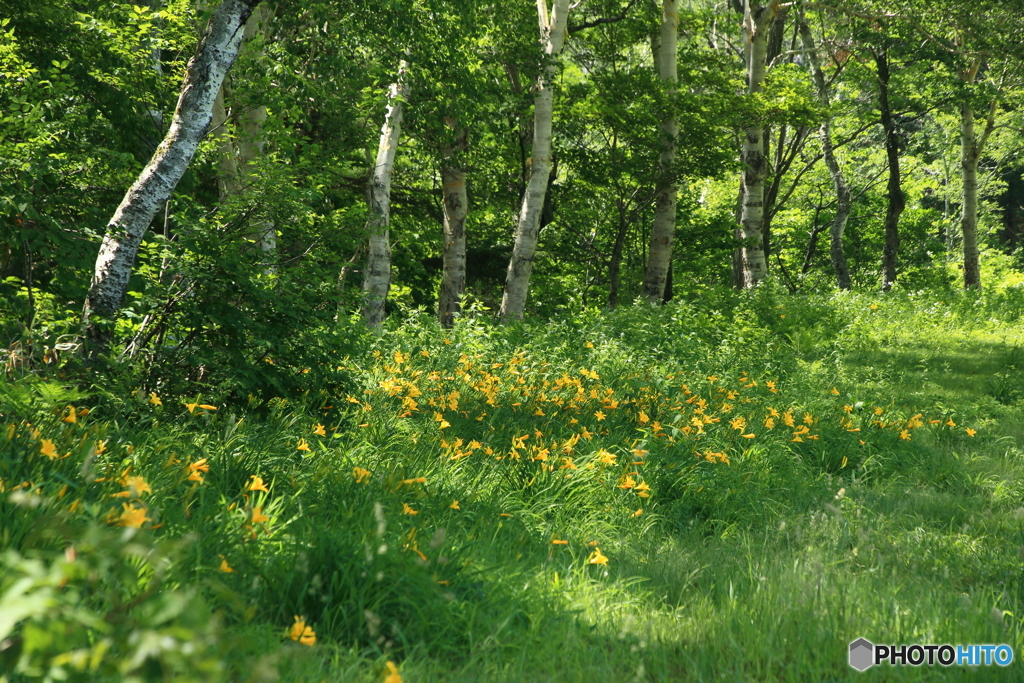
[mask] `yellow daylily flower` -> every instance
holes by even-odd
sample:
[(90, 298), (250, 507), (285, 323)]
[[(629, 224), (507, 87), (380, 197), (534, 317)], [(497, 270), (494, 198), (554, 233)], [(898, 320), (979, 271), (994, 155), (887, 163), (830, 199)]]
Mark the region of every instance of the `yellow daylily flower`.
[(319, 436), (325, 436), (326, 432), (325, 428), (323, 424), (318, 423), (313, 429), (313, 433)]
[(247, 486), (247, 491), (258, 491), (269, 492), (269, 490), (265, 484), (263, 479), (258, 476), (253, 475), (250, 477), (251, 481)]

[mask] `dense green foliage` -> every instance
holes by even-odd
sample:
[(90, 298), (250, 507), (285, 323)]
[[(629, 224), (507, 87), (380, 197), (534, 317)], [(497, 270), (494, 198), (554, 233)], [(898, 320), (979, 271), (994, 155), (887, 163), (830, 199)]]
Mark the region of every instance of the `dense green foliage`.
[[(747, 294), (721, 290), (656, 309), (628, 309), (505, 327), (469, 318), (449, 332), (417, 314), (352, 352), (346, 331), (320, 341), (335, 350), (331, 380), (307, 373), (304, 396), (226, 403), (213, 393), (180, 398), (102, 382), (87, 391), (65, 388), (48, 373), (19, 369), (3, 386), (0, 516), (4, 549), (0, 612), (22, 622), (1, 656), (24, 675), (58, 669), (86, 681), (133, 675), (142, 680), (381, 679), (385, 659), (398, 663), (404, 680), (715, 679), (722, 673), (761, 680), (846, 679), (845, 644), (862, 634), (898, 641), (1005, 642), (1021, 648), (1021, 450), (1020, 334), (1024, 303), (1016, 289), (1000, 296), (794, 296), (765, 287)], [(315, 647), (292, 644), (286, 636), (297, 615), (316, 633)]]
[[(764, 90), (746, 95), (742, 3), (680, 2), (678, 83), (665, 82), (654, 67), (663, 4), (654, 0), (573, 1), (564, 51), (555, 60), (553, 148), (525, 322), (495, 322), (533, 161), (535, 91), (546, 66), (533, 3), (472, 0), (313, 1), (264, 3), (210, 113), (214, 122), (170, 198), (145, 229), (108, 347), (83, 348), (82, 304), (102, 273), (97, 257), (118, 203), (160, 149), (215, 1), (0, 0), (0, 657), (0, 683), (40, 680), (113, 681), (834, 681), (860, 679), (846, 664), (847, 643), (860, 636), (893, 643), (1007, 643), (1024, 654), (1024, 261), (1024, 162), (1021, 158), (1024, 9), (1019, 2), (844, 0), (828, 6), (772, 1)], [(384, 328), (370, 331), (360, 315), (372, 176), (390, 87), (401, 75), (408, 88), (390, 193), (391, 277)], [(765, 142), (764, 243), (770, 275), (748, 291), (734, 290), (744, 136), (761, 129)], [(466, 291), (452, 330), (435, 320), (442, 273), (443, 168), (464, 170), (468, 192)], [(640, 304), (659, 187), (678, 182), (675, 240), (663, 306)], [(966, 111), (977, 124), (981, 288), (965, 290), (962, 144)], [(839, 203), (818, 130), (827, 120), (853, 205), (841, 242), (854, 289), (837, 292), (828, 234)], [(870, 680), (1019, 680), (1017, 663), (1007, 670), (874, 669)], [(898, 206), (895, 288), (880, 294), (886, 216)], [(806, 15), (828, 86), (827, 99), (816, 92), (797, 27)], [(668, 119), (678, 123), (674, 166), (663, 162)], [(890, 65), (885, 106), (879, 75)]]

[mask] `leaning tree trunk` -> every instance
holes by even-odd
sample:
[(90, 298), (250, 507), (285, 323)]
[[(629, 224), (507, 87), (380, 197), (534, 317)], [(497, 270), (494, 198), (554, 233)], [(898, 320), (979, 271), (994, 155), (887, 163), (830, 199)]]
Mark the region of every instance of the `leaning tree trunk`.
[(365, 322), (371, 329), (379, 329), (385, 317), (385, 305), (390, 285), (391, 271), (391, 250), (389, 238), (391, 177), (399, 140), (404, 100), (408, 97), (409, 86), (406, 77), (406, 62), (401, 62), (397, 81), (390, 88), (385, 122), (382, 127), (378, 150), (369, 190), (369, 217), (366, 227), (368, 235), (368, 251), (364, 269), (362, 314)]
[[(964, 286), (968, 289), (981, 288), (979, 253), (977, 234), (978, 183), (977, 175), (980, 158), (988, 138), (995, 126), (996, 101), (990, 105), (985, 127), (980, 137), (975, 132), (975, 114), (970, 102), (965, 102), (961, 107), (961, 164), (963, 187), (961, 225), (963, 248)], [(980, 64), (980, 59), (975, 59), (971, 66), (962, 73), (963, 80), (969, 85), (974, 84)]]
[[(675, 166), (678, 130), (678, 125), (674, 112), (670, 110), (661, 123), (662, 149), (659, 159), (655, 212), (650, 236), (648, 259), (643, 289), (649, 303), (662, 303), (672, 254), (675, 230), (678, 189), (675, 177)], [(659, 78), (667, 85), (670, 97), (675, 91), (677, 80), (678, 36), (678, 0), (664, 0), (660, 32), (655, 41), (654, 57)]]
[(461, 156), (466, 150), (468, 141), (466, 129), (456, 129), (453, 144), (443, 149), (444, 163), (442, 169), (442, 181), (444, 214), (443, 235), (443, 272), (439, 298), (438, 317), (443, 327), (453, 327), (455, 315), (461, 311), (461, 299), (465, 288), (466, 274), (466, 246), (465, 227), (468, 211), (465, 163)]
[[(847, 290), (851, 289), (851, 282), (842, 242), (843, 234), (851, 209), (851, 194), (835, 155), (831, 132), (831, 119), (827, 115), (819, 128), (819, 135), (823, 156), (834, 186), (837, 206), (830, 230), (830, 250), (831, 260), (840, 289)], [(799, 29), (805, 49), (807, 52), (813, 79), (823, 108), (827, 111), (829, 106), (829, 100), (826, 82), (822, 71), (810, 29), (801, 9), (799, 20)]]
[(560, 54), (565, 40), (569, 0), (555, 0), (549, 18), (545, 0), (537, 0), (540, 33), (547, 62), (537, 82), (534, 104), (534, 130), (530, 179), (523, 198), (516, 229), (513, 251), (508, 268), (502, 302), (499, 314), (501, 320), (522, 319), (541, 225), (541, 218), (547, 192), (551, 162), (553, 106), (553, 82), (556, 72), (556, 58)]
[(90, 288), (82, 311), (88, 358), (93, 359), (108, 349), (113, 333), (112, 326), (100, 320), (114, 317), (122, 305), (141, 240), (157, 212), (166, 202), (189, 165), (210, 124), (214, 102), (226, 75), (237, 55), (243, 35), (243, 26), (260, 0), (223, 0), (214, 12), (187, 67), (179, 99), (169, 128), (162, 142), (118, 207), (110, 221), (99, 251)]
[(890, 71), (886, 53), (883, 49), (874, 55), (879, 83), (879, 104), (880, 118), (885, 137), (885, 146), (888, 164), (888, 177), (887, 186), (888, 202), (884, 226), (883, 267), (882, 291), (889, 291), (895, 282), (897, 275), (897, 260), (900, 241), (898, 227), (899, 219), (905, 207), (905, 196), (901, 187), (898, 140), (889, 100), (889, 89)]
[[(764, 126), (755, 124), (746, 128), (742, 146), (741, 159), (743, 163), (741, 225), (735, 232), (739, 244), (734, 255), (734, 266), (737, 271), (734, 281), (744, 288), (756, 286), (766, 275), (767, 268), (763, 244), (764, 204), (764, 187), (768, 166), (764, 151)], [(753, 95), (762, 91), (766, 74), (767, 34), (780, 4), (779, 0), (772, 0), (765, 6), (751, 6), (750, 0), (745, 1), (743, 23), (748, 84), (747, 95)]]

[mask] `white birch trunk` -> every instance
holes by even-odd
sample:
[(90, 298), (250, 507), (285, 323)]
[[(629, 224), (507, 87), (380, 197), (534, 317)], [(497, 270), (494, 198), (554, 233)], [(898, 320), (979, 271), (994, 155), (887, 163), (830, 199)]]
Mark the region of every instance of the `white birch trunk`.
[[(649, 252), (644, 284), (645, 294), (649, 303), (658, 304), (663, 303), (667, 277), (671, 261), (676, 223), (678, 188), (674, 175), (677, 146), (678, 124), (674, 114), (670, 114), (660, 125), (663, 147), (659, 160), (659, 173), (654, 215), (649, 244)], [(659, 78), (670, 86), (670, 94), (674, 93), (677, 80), (678, 38), (678, 0), (664, 0), (661, 26), (654, 57)]]
[[(978, 188), (978, 165), (987, 140), (995, 126), (996, 102), (990, 105), (985, 127), (980, 137), (976, 134), (975, 123), (975, 114), (971, 104), (965, 102), (961, 107), (961, 151), (962, 197), (961, 227), (963, 255), (964, 287), (968, 289), (981, 288), (980, 259), (977, 234)], [(966, 84), (973, 85), (980, 67), (980, 59), (976, 58), (970, 67), (961, 74)]]
[(545, 55), (548, 61), (535, 87), (534, 128), (531, 175), (523, 199), (516, 229), (513, 251), (508, 268), (503, 297), (499, 314), (500, 320), (522, 319), (540, 230), (540, 220), (548, 185), (551, 163), (553, 104), (553, 83), (556, 73), (556, 59), (563, 47), (566, 34), (569, 0), (555, 0), (549, 17), (545, 0), (537, 0), (540, 33)]
[(404, 100), (408, 97), (409, 87), (406, 78), (406, 62), (400, 64), (397, 82), (390, 86), (387, 111), (381, 133), (378, 150), (369, 190), (369, 216), (366, 227), (368, 235), (368, 251), (364, 267), (363, 293), (364, 297), (362, 312), (364, 320), (370, 328), (379, 329), (385, 317), (385, 305), (391, 280), (391, 250), (389, 238), (391, 178), (400, 135)]
[(187, 68), (178, 103), (166, 136), (111, 218), (96, 261), (93, 277), (83, 310), (83, 316), (90, 357), (103, 353), (109, 344), (112, 330), (99, 324), (96, 318), (112, 318), (122, 305), (140, 243), (153, 218), (168, 199), (190, 163), (210, 124), (214, 102), (226, 75), (237, 55), (243, 34), (243, 27), (259, 0), (223, 0), (214, 12)]
[[(835, 155), (831, 132), (831, 119), (827, 116), (820, 126), (819, 135), (824, 160), (831, 176), (837, 200), (837, 208), (830, 230), (830, 255), (838, 286), (842, 289), (849, 290), (852, 286), (843, 248), (842, 239), (851, 209), (851, 194)], [(807, 55), (818, 96), (823, 107), (827, 110), (830, 104), (826, 83), (810, 29), (801, 9), (799, 19), (799, 30)]]
[(454, 144), (444, 150), (445, 161), (442, 170), (443, 204), (444, 209), (443, 242), (443, 274), (439, 297), (438, 314), (440, 323), (449, 329), (454, 323), (454, 316), (461, 311), (461, 298), (465, 288), (466, 272), (466, 247), (465, 226), (468, 213), (468, 200), (466, 184), (466, 171), (458, 156), (467, 146), (467, 130), (457, 130)]
[[(739, 244), (735, 257), (735, 265), (738, 269), (737, 283), (745, 288), (756, 286), (767, 274), (767, 266), (763, 246), (764, 202), (764, 185), (769, 165), (764, 153), (764, 126), (752, 125), (746, 129), (741, 152), (743, 166), (742, 195), (740, 225), (735, 234)], [(744, 46), (747, 63), (748, 96), (762, 91), (765, 78), (768, 32), (781, 0), (770, 0), (766, 6), (751, 6), (751, 0), (745, 0), (743, 26)]]

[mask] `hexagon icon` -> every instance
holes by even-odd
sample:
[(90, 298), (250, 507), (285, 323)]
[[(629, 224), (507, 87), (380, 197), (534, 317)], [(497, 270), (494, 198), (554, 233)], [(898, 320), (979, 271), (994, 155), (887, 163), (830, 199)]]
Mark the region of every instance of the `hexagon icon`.
[(873, 644), (862, 637), (850, 643), (849, 648), (849, 665), (859, 671), (864, 671), (873, 665)]

